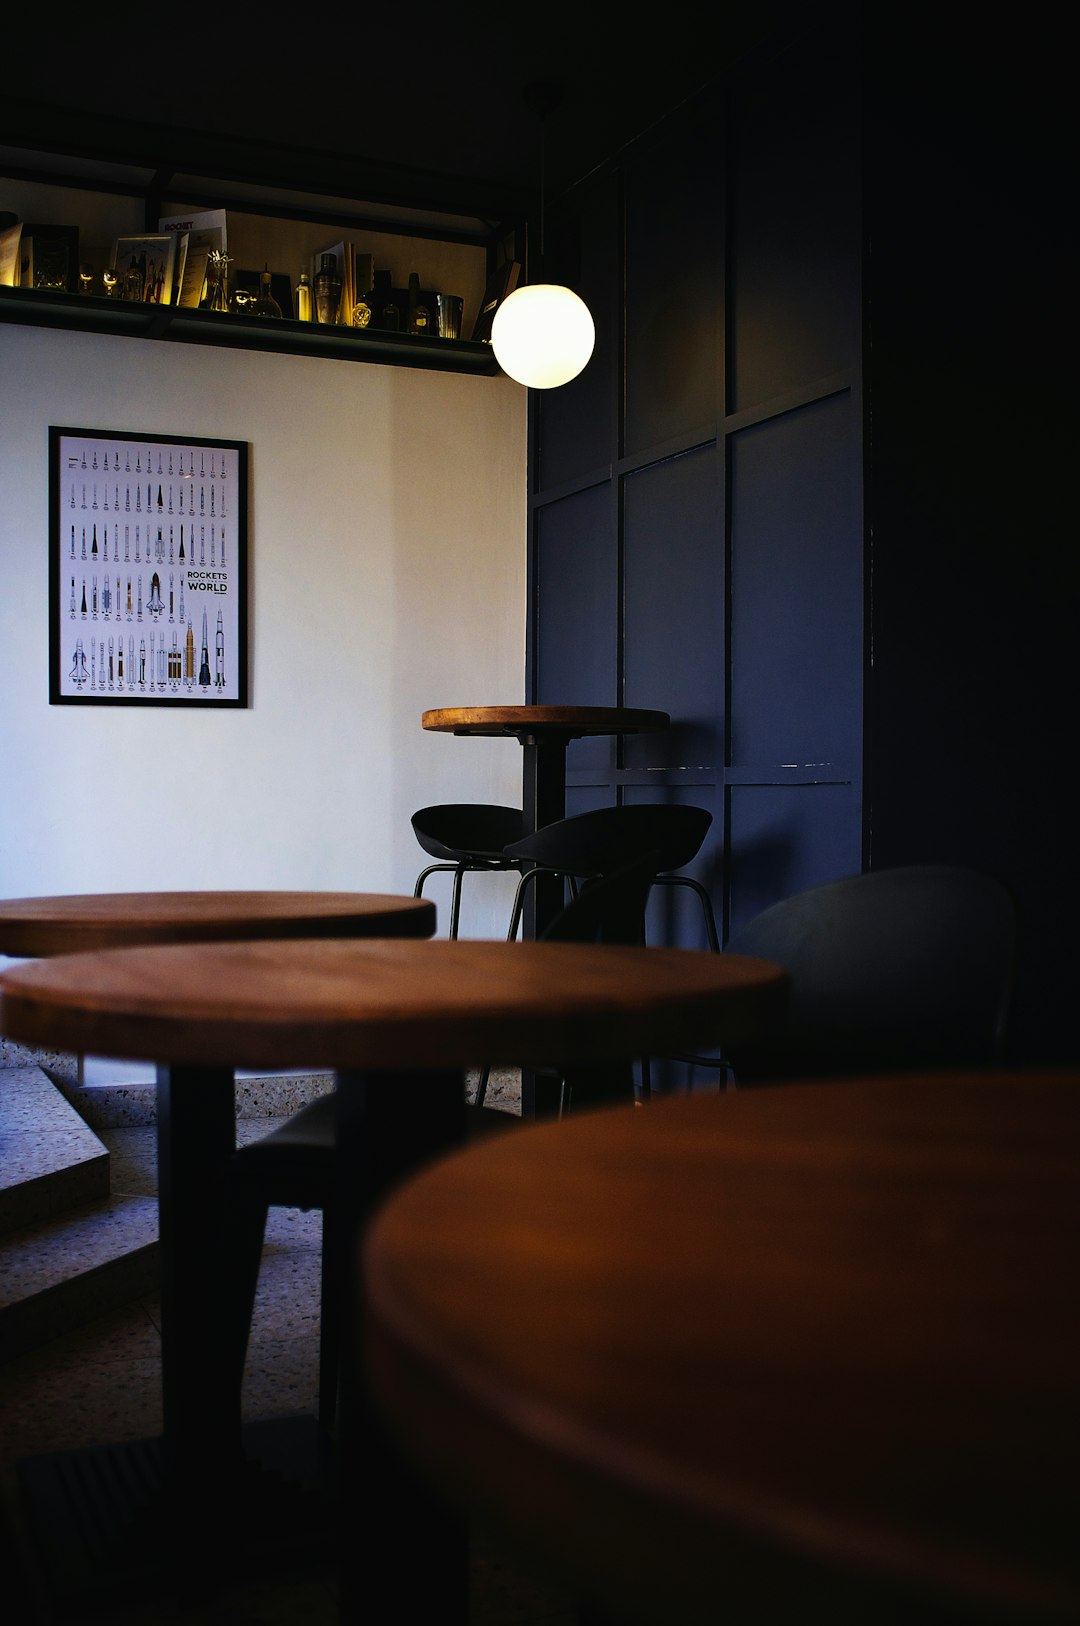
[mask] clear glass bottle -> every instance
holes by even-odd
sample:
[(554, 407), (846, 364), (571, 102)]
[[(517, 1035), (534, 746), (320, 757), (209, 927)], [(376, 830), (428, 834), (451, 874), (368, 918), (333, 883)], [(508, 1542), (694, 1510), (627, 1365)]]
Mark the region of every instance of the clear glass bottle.
[(310, 322), (313, 318), (312, 288), (311, 282), (306, 269), (302, 269), (299, 275), (296, 292), (296, 320)]
[(260, 285), (259, 290), (250, 307), (250, 314), (261, 317), (281, 318), (282, 314), (281, 307), (272, 294), (271, 277), (268, 267), (264, 265), (264, 270), (260, 278)]
[(337, 319), (342, 285), (337, 263), (337, 255), (331, 251), (321, 253), (319, 269), (315, 276), (313, 286), (315, 308), (317, 321), (326, 324), (335, 324)]
[(128, 267), (123, 276), (121, 297), (126, 300), (142, 301), (144, 282), (143, 274), (136, 256), (132, 255)]

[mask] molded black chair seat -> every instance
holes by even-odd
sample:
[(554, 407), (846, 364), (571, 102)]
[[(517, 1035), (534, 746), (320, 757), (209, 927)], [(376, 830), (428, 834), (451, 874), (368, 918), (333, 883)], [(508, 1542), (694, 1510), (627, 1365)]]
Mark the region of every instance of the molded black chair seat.
[(574, 894), (580, 881), (602, 877), (625, 867), (644, 854), (653, 854), (655, 862), (654, 886), (685, 887), (695, 892), (701, 902), (710, 949), (717, 953), (721, 946), (709, 891), (697, 879), (679, 872), (698, 854), (713, 819), (708, 809), (677, 804), (634, 804), (595, 809), (553, 823), (506, 845), (507, 856), (525, 867), (518, 883), (508, 937), (517, 936), (528, 886), (541, 871), (566, 876)]
[[(265, 1136), (237, 1149), (230, 1163), (230, 1176), (235, 1227), (232, 1242), (236, 1264), (236, 1382), (241, 1383), (255, 1299), (269, 1207), (288, 1207), (323, 1211), (318, 1416), (323, 1429), (332, 1430), (336, 1414), (340, 1342), (337, 1297), (340, 1280), (334, 1214), (336, 1189), (337, 1097), (333, 1090), (314, 1099)], [(648, 856), (607, 879), (584, 888), (552, 924), (545, 936), (552, 940), (619, 943), (639, 941), (654, 868)], [(564, 1098), (575, 1092), (579, 1105), (633, 1097), (632, 1072), (627, 1064), (591, 1064), (563, 1074)], [(477, 1104), (467, 1107), (467, 1135), (474, 1139), (522, 1126), (518, 1114), (484, 1106), (479, 1091)]]
[(1018, 914), (1011, 892), (994, 877), (963, 866), (913, 865), (865, 872), (811, 888), (770, 906), (729, 938), (725, 951), (760, 956), (779, 962), (790, 973), (790, 999), (783, 1029), (726, 1057), (739, 1083), (991, 1065), (1002, 1063), (1007, 1042), (1018, 940)]
[(422, 870), (415, 883), (414, 896), (421, 897), (426, 878), (435, 872), (448, 872), (454, 875), (449, 936), (456, 939), (458, 935), (462, 879), (467, 871), (521, 871), (521, 863), (506, 855), (505, 848), (525, 834), (525, 819), (522, 809), (493, 804), (435, 804), (421, 809), (412, 815), (412, 827), (421, 848), (437, 861)]
[[(316, 1098), (262, 1138), (237, 1149), (230, 1170), (236, 1228), (234, 1240), (238, 1265), (237, 1306), (237, 1382), (241, 1382), (255, 1301), (269, 1207), (322, 1210), (318, 1416), (322, 1428), (332, 1430), (336, 1414), (340, 1341), (336, 1300), (339, 1282), (334, 1216), (338, 1101), (334, 1090)], [(471, 1140), (521, 1124), (517, 1115), (496, 1108), (469, 1106), (466, 1132)]]

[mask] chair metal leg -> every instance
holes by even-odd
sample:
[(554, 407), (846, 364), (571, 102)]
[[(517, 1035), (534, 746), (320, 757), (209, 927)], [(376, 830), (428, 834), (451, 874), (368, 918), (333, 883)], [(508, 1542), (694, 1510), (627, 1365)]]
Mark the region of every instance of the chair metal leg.
[(532, 870), (526, 870), (521, 873), (516, 889), (507, 936), (508, 943), (516, 940), (523, 913), (527, 883), (536, 872)]
[(436, 872), (454, 872), (458, 867), (451, 863), (435, 863), (422, 870), (416, 881), (413, 896), (417, 898), (423, 896), (423, 885), (427, 877)]
[(451, 915), (449, 937), (452, 941), (458, 938), (462, 882), (464, 866), (458, 865), (455, 871), (452, 893)]
[(705, 926), (710, 948), (715, 953), (720, 953), (720, 941), (712, 903), (709, 893), (702, 883), (690, 876), (678, 874), (679, 875), (658, 875), (654, 884), (669, 886), (684, 886), (695, 892), (698, 896), (702, 904)]
[(542, 875), (562, 875), (568, 886), (570, 897), (575, 900), (578, 895), (579, 885), (575, 876), (538, 865), (522, 872), (516, 890), (507, 937), (507, 941), (514, 941), (520, 928), (528, 885), (536, 880)]

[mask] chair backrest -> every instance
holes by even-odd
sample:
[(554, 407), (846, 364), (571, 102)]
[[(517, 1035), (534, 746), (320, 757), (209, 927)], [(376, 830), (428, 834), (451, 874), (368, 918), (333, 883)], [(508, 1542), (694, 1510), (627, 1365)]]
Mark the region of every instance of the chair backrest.
[(489, 860), (501, 860), (508, 844), (520, 839), (525, 828), (523, 809), (493, 804), (469, 804), (439, 804), (423, 808), (414, 813), (411, 821), (414, 833), (423, 850), (437, 858), (455, 862), (471, 856)]
[(591, 810), (545, 826), (522, 839), (512, 840), (506, 849), (511, 855), (566, 874), (584, 878), (609, 874), (647, 853), (656, 854), (656, 873), (682, 868), (698, 853), (713, 818), (707, 809), (676, 804), (635, 804)]
[(791, 976), (788, 1016), (781, 1031), (727, 1056), (739, 1081), (903, 1071), (940, 1067), (994, 1064), (1003, 1056), (1011, 1007), (1018, 934), (1017, 910), (1011, 893), (995, 878), (972, 869), (945, 865), (913, 865), (868, 872), (816, 886), (767, 908), (729, 939), (725, 951), (761, 956), (781, 963)]
[(603, 877), (586, 881), (575, 898), (570, 900), (542, 933), (542, 939), (546, 941), (633, 945), (643, 943), (645, 934), (645, 914), (651, 885), (656, 875), (656, 854), (647, 853), (637, 856), (629, 863)]

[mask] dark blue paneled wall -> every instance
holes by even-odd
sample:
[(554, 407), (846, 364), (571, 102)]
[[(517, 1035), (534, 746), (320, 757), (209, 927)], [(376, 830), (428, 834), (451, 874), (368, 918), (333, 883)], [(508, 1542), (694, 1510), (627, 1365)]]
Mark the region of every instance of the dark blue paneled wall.
[[(597, 352), (581, 380), (532, 400), (529, 691), (536, 700), (618, 702), (670, 710), (671, 732), (571, 748), (569, 808), (640, 798), (692, 800), (713, 810), (712, 837), (697, 866), (728, 929), (780, 895), (862, 867), (925, 861), (970, 863), (999, 875), (1016, 893), (1023, 929), (1012, 1059), (1076, 1062), (1080, 868), (1075, 839), (1076, 631), (1080, 562), (1071, 486), (1075, 432), (1067, 340), (1072, 331), (1071, 227), (1075, 176), (1064, 51), (1025, 53), (1023, 39), (978, 25), (947, 30), (939, 8), (816, 7), (801, 38), (774, 42), (559, 200), (554, 238), (598, 322)], [(692, 944), (701, 932), (687, 898), (664, 898), (656, 936)]]
[[(729, 924), (791, 890), (862, 866), (861, 749), (864, 630), (858, 78), (835, 40), (765, 51), (734, 86), (712, 87), (563, 200), (560, 240), (599, 327), (596, 353), (581, 379), (533, 400), (531, 459), (532, 511), (531, 693), (538, 701), (618, 704), (667, 710), (674, 724), (667, 732), (576, 743), (569, 751), (568, 810), (621, 800), (679, 800), (709, 807), (715, 820), (695, 871), (710, 887), (719, 919)], [(701, 912), (688, 892), (654, 899), (654, 941), (705, 943)]]

